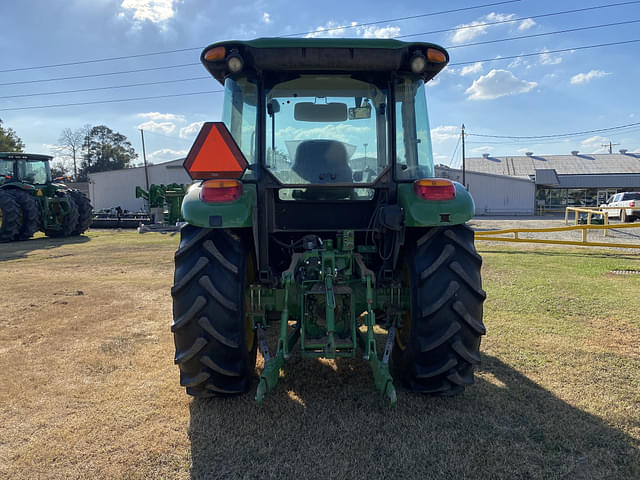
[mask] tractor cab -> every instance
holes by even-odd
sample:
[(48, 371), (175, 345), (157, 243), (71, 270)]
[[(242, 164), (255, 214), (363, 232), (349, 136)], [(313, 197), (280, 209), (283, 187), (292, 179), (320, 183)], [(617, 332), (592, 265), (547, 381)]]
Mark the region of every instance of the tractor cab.
[(18, 182), (35, 185), (43, 185), (51, 183), (50, 157), (43, 155), (25, 154), (15, 153), (13, 154), (4, 154), (0, 159), (0, 183)]

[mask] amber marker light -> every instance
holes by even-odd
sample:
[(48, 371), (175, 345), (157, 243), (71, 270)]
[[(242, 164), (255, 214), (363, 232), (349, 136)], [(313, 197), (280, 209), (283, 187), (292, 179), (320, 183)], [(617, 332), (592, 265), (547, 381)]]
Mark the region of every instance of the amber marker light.
[(438, 63), (444, 63), (447, 61), (446, 56), (442, 51), (431, 48), (428, 48), (426, 52), (426, 56), (429, 62)]
[(226, 52), (225, 47), (220, 46), (222, 47), (216, 47), (211, 49), (206, 52), (204, 56), (205, 60), (210, 61), (215, 61), (224, 60), (225, 58)]
[(242, 195), (242, 184), (239, 180), (223, 179), (215, 179), (213, 180), (208, 180), (203, 183), (200, 195), (201, 200), (210, 203), (222, 203), (235, 201)]
[(417, 196), (422, 199), (427, 200), (441, 201), (454, 199), (456, 195), (455, 186), (451, 180), (433, 178), (431, 179), (422, 179), (414, 182), (414, 191)]

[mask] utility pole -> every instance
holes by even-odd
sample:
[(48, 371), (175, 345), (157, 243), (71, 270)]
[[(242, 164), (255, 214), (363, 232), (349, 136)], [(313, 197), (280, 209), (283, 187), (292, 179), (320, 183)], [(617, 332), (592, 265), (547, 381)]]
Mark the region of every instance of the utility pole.
[(149, 180), (147, 164), (144, 137), (144, 133), (143, 129), (140, 129), (142, 141), (143, 156), (144, 166), (146, 186), (146, 191), (149, 192)]
[(618, 144), (612, 144), (611, 140), (609, 143), (610, 144), (601, 144), (601, 147), (608, 147), (609, 151), (609, 154), (612, 154), (612, 147), (615, 145), (620, 145)]
[(465, 174), (466, 168), (465, 147), (465, 127), (463, 123), (462, 126), (461, 136), (462, 146), (462, 183), (466, 190), (466, 172)]

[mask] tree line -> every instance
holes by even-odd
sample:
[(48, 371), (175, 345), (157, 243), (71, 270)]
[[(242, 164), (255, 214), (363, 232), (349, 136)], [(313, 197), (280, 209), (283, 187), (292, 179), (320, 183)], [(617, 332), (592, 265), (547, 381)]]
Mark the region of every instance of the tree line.
[[(111, 129), (105, 125), (92, 126), (87, 125), (73, 130), (66, 127), (61, 133), (54, 151), (61, 160), (52, 164), (52, 177), (71, 176), (76, 181), (88, 181), (88, 175), (92, 173), (129, 168), (138, 155), (127, 137)], [(0, 152), (24, 152), (25, 145), (13, 129), (3, 127), (3, 123), (0, 118)]]

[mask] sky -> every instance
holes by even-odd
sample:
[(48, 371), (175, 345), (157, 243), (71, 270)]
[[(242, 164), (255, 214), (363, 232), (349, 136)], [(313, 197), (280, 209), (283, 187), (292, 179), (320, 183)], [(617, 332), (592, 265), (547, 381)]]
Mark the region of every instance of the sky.
[[(466, 125), (466, 156), (478, 156), (488, 152), (491, 156), (563, 154), (576, 150), (585, 153), (607, 153), (610, 147), (640, 153), (640, 96), (636, 88), (640, 74), (640, 1), (455, 0), (422, 2), (316, 1), (121, 0), (26, 0), (0, 2), (0, 119), (23, 139), (27, 152), (57, 155), (55, 147), (63, 129), (103, 124), (127, 136), (142, 159), (140, 129), (144, 129), (147, 159), (156, 164), (186, 155), (203, 121), (220, 121), (222, 108), (221, 87), (198, 62), (202, 47), (217, 41), (289, 35), (382, 38), (432, 42), (447, 47), (451, 58), (449, 66), (426, 86), (435, 164), (461, 165), (460, 126)], [(583, 132), (565, 137), (544, 137)], [(596, 48), (579, 48), (614, 43)]]

